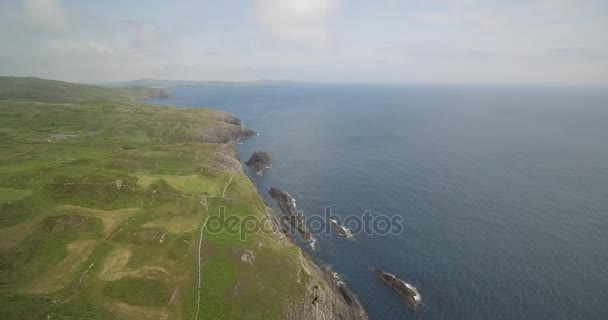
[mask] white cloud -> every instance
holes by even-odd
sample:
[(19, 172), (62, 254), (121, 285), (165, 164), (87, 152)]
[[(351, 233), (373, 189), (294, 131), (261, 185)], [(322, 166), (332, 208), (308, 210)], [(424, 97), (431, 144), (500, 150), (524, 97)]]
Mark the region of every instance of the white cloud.
[[(233, 80), (273, 78), (313, 81), (445, 82), (540, 83), (608, 83), (608, 26), (608, 5), (602, 0), (542, 0), (529, 3), (431, 0), (404, 2), (399, 0), (357, 1), (325, 0), (253, 0), (254, 6), (249, 6), (250, 0), (234, 0), (218, 2), (188, 0), (201, 6), (198, 11), (189, 6), (179, 6), (197, 14), (179, 11), (169, 15), (164, 11), (175, 7), (161, 0), (142, 11), (131, 2), (132, 12), (127, 11), (128, 1), (81, 2), (54, 0), (0, 0), (0, 38), (3, 44), (0, 54), (0, 73), (10, 75), (32, 75), (75, 81), (109, 81), (148, 77), (182, 79)], [(111, 11), (118, 5), (125, 11)]]
[(23, 3), (23, 13), (22, 18), (27, 25), (32, 28), (49, 32), (63, 33), (69, 31), (72, 24), (72, 19), (66, 10), (62, 6), (59, 0), (25, 0)]
[(339, 0), (256, 0), (256, 19), (260, 24), (264, 30), (276, 38), (282, 41), (320, 46), (327, 45), (330, 39), (329, 24), (331, 16), (337, 7)]
[(483, 8), (478, 8), (462, 12), (420, 12), (413, 15), (414, 20), (422, 23), (439, 24), (468, 24), (479, 27), (486, 28), (493, 28), (504, 24), (509, 20), (504, 16), (502, 16), (492, 10)]

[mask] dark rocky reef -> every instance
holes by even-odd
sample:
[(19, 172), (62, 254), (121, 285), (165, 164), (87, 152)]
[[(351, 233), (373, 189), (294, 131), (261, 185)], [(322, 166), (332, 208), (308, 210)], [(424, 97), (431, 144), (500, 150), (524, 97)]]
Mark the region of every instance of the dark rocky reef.
[(350, 230), (350, 229), (345, 226), (340, 224), (337, 220), (333, 219), (329, 219), (330, 223), (335, 227), (339, 235), (346, 238), (352, 238), (353, 236)]
[(384, 283), (391, 287), (410, 304), (414, 309), (421, 301), (421, 297), (416, 288), (412, 285), (398, 278), (393, 274), (386, 272), (379, 268), (371, 268), (370, 270), (376, 274)]
[(255, 151), (246, 163), (252, 170), (259, 174), (261, 174), (267, 169), (271, 167), (271, 157), (269, 153), (262, 151)]
[(288, 193), (284, 191), (277, 188), (270, 188), (269, 193), (272, 197), (277, 203), (282, 212), (287, 219), (287, 221), (303, 238), (305, 240), (311, 243), (311, 246), (314, 248), (315, 241), (306, 226), (302, 214), (297, 209), (296, 202), (294, 198)]

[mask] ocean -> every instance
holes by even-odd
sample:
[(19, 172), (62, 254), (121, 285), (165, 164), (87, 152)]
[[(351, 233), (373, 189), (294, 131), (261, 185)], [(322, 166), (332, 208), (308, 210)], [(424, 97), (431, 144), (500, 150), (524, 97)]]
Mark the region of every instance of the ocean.
[[(328, 205), (336, 216), (361, 215), (368, 210), (372, 216), (402, 217), (402, 231), (396, 234), (357, 234), (352, 241), (335, 235), (318, 235), (318, 250), (303, 246), (313, 259), (336, 270), (358, 296), (372, 319), (608, 319), (608, 90), (586, 88), (347, 85), (286, 84), (270, 86), (177, 88), (173, 98), (153, 102), (184, 107), (208, 107), (232, 113), (260, 135), (237, 146), (244, 162), (254, 150), (266, 150), (272, 155), (273, 167), (262, 176), (248, 172), (268, 204), (273, 203), (266, 193), (270, 187), (278, 187), (292, 194), (306, 217), (321, 216)], [(413, 309), (369, 271), (369, 267), (380, 267), (415, 285), (422, 296), (422, 304)]]

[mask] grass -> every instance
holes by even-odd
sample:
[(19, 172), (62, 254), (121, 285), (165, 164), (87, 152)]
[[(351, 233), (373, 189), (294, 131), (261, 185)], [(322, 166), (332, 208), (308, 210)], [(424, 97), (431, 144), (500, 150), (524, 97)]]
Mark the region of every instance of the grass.
[[(32, 78), (0, 77), (0, 319), (138, 319), (147, 318), (192, 319), (197, 306), (199, 230), (206, 219), (222, 210), (231, 215), (263, 217), (265, 206), (251, 182), (238, 168), (234, 148), (226, 143), (231, 134), (245, 130), (230, 115), (207, 109), (182, 109), (145, 104), (137, 101), (150, 92), (144, 88), (105, 88)], [(293, 246), (279, 243), (271, 235), (251, 234), (243, 242), (238, 234), (212, 233), (205, 229), (202, 247), (202, 286), (199, 319), (280, 318), (290, 301), (301, 298), (306, 281), (298, 282), (300, 251)], [(254, 264), (244, 263), (240, 257), (246, 249), (256, 255)], [(201, 204), (202, 196), (207, 197), (207, 207)]]
[(109, 282), (103, 290), (103, 294), (116, 300), (134, 305), (151, 306), (161, 306), (166, 305), (169, 303), (171, 296), (169, 290), (162, 282), (153, 280), (136, 278), (124, 278), (119, 280)]
[(18, 200), (25, 197), (31, 193), (31, 190), (25, 189), (4, 188), (0, 188), (0, 201), (4, 203), (9, 203), (13, 201)]

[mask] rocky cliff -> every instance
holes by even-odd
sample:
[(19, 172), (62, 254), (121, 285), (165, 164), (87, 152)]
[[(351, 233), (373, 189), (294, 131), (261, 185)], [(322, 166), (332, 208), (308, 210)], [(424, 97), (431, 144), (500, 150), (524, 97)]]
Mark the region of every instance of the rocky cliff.
[(294, 198), (288, 193), (284, 191), (277, 188), (270, 188), (269, 193), (277, 203), (288, 223), (302, 236), (304, 240), (309, 241), (313, 241), (312, 235), (311, 235), (304, 222), (304, 219), (301, 213), (297, 209), (296, 202)]
[(363, 320), (368, 319), (367, 314), (361, 305), (357, 298), (336, 273), (328, 269), (324, 271), (303, 255), (301, 261), (303, 271), (311, 277), (311, 281), (308, 283), (305, 294), (303, 299), (289, 307), (285, 315), (285, 319), (292, 320), (353, 320)]

